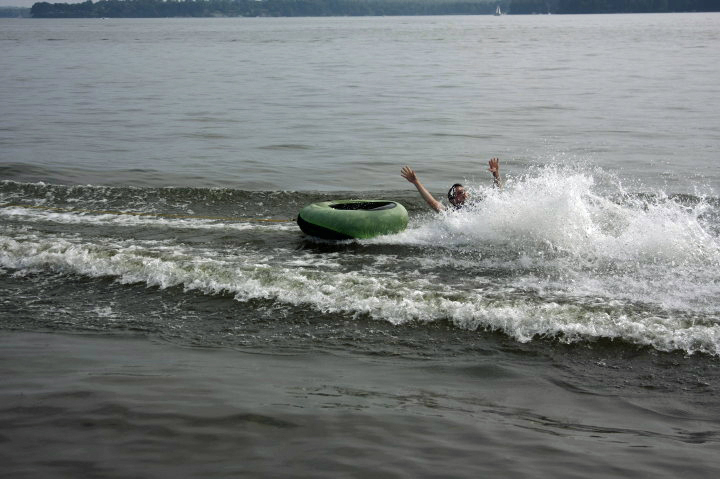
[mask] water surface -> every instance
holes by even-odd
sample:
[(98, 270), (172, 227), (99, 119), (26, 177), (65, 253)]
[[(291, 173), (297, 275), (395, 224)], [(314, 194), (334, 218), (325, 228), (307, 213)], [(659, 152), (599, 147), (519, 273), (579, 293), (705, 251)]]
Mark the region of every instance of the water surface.
[[(718, 28), (718, 14), (282, 19), (0, 20), (0, 96), (0, 375), (0, 438), (4, 468), (12, 477), (238, 477), (440, 477), (645, 477), (717, 477), (720, 319), (720, 172)], [(293, 220), (303, 205), (340, 198), (389, 198), (406, 205), (411, 217), (407, 231), (370, 240), (330, 243), (303, 236)], [(438, 198), (455, 181), (464, 181), (476, 203), (459, 213), (433, 214), (398, 171), (409, 163)], [(495, 190), (485, 164), (500, 155), (505, 187)]]

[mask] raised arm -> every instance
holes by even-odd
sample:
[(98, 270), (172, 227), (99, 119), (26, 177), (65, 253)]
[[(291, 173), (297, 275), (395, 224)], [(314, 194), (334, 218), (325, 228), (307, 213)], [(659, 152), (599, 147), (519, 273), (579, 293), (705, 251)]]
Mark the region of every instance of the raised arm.
[(493, 174), (494, 180), (494, 186), (499, 188), (503, 187), (502, 186), (499, 170), (499, 158), (492, 158), (489, 162), (489, 171)]
[(412, 169), (407, 166), (404, 166), (401, 171), (401, 176), (414, 185), (417, 189), (420, 194), (430, 207), (439, 212), (445, 209), (443, 205), (432, 196), (422, 184), (417, 177), (416, 173)]

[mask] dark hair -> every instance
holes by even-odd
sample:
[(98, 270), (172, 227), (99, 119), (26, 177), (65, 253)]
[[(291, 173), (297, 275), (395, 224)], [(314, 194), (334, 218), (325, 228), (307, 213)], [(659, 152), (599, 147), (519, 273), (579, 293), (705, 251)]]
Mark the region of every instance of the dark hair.
[(459, 183), (456, 183), (450, 188), (447, 195), (450, 202), (450, 203), (454, 205), (454, 198), (456, 194), (456, 188), (459, 187), (463, 187), (463, 185)]

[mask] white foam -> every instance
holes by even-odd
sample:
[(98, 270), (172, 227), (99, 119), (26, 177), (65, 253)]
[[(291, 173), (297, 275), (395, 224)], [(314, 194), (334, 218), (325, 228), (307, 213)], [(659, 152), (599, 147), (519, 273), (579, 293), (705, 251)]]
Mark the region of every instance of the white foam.
[[(523, 342), (538, 336), (554, 336), (566, 341), (603, 337), (616, 338), (665, 350), (676, 349), (720, 354), (720, 279), (720, 240), (705, 218), (713, 206), (706, 200), (691, 200), (685, 205), (658, 192), (645, 196), (626, 195), (619, 183), (608, 182), (606, 177), (586, 170), (547, 168), (510, 180), (502, 190), (474, 188), (470, 193), (486, 196), (482, 202), (462, 212), (416, 217), (406, 232), (361, 243), (423, 246), (417, 256), (367, 256), (354, 252), (350, 269), (340, 253), (311, 254), (299, 251), (242, 249), (226, 252), (164, 242), (101, 240), (87, 241), (78, 236), (55, 236), (5, 228), (6, 235), (0, 235), (0, 268), (7, 270), (50, 270), (92, 276), (110, 276), (122, 283), (141, 283), (162, 288), (178, 286), (208, 294), (231, 293), (240, 301), (263, 298), (291, 305), (307, 305), (321, 312), (360, 315), (397, 324), (446, 320), (462, 328), (499, 330)], [(69, 216), (57, 221), (122, 222), (188, 227), (181, 220), (138, 217)], [(191, 220), (189, 227), (225, 227), (219, 224)]]
[(667, 307), (690, 308), (718, 307), (714, 298), (720, 296), (720, 287), (715, 279), (720, 265), (720, 240), (702, 217), (712, 207), (703, 199), (689, 206), (667, 197), (661, 192), (639, 197), (626, 194), (618, 181), (613, 192), (607, 184), (597, 185), (591, 173), (571, 169), (545, 168), (509, 182), (503, 190), (473, 190), (473, 194), (486, 196), (482, 202), (459, 213), (452, 212), (425, 218), (402, 234), (380, 238), (377, 242), (441, 246), (445, 248), (481, 252), (486, 260), (503, 261), (504, 267), (539, 270), (532, 278), (518, 275), (526, 288), (529, 282), (537, 283), (537, 289), (550, 288), (576, 295), (595, 295), (656, 303)]
[(115, 213), (58, 212), (50, 210), (34, 209), (19, 207), (2, 207), (0, 211), (0, 216), (15, 218), (30, 222), (53, 222), (63, 224), (104, 225), (125, 226), (129, 227), (142, 226), (160, 226), (168, 228), (189, 229), (212, 229), (245, 230), (257, 228), (283, 230), (297, 229), (293, 222), (275, 222), (262, 219), (250, 219), (238, 221), (232, 220), (197, 218), (168, 218), (160, 216), (119, 212)]
[(0, 267), (12, 269), (36, 269), (75, 273), (95, 277), (110, 276), (122, 283), (141, 283), (162, 288), (177, 286), (210, 294), (231, 293), (240, 301), (263, 298), (294, 305), (306, 304), (322, 312), (364, 315), (398, 324), (414, 321), (434, 321), (446, 319), (463, 328), (500, 330), (521, 341), (530, 341), (534, 336), (563, 334), (562, 338), (567, 341), (597, 337), (621, 338), (661, 349), (681, 348), (687, 351), (702, 351), (719, 354), (718, 326), (702, 322), (683, 325), (670, 316), (642, 313), (622, 314), (622, 308), (593, 309), (566, 301), (553, 301), (524, 294), (506, 285), (468, 279), (473, 287), (462, 290), (435, 281), (418, 271), (405, 271), (401, 277), (384, 275), (370, 268), (362, 272), (350, 272), (338, 267), (328, 268), (333, 261), (327, 258), (319, 262), (307, 258), (292, 265), (268, 264), (267, 258), (247, 250), (224, 256), (167, 243), (111, 242), (91, 244), (61, 238), (43, 239), (28, 236), (22, 239), (0, 238)]

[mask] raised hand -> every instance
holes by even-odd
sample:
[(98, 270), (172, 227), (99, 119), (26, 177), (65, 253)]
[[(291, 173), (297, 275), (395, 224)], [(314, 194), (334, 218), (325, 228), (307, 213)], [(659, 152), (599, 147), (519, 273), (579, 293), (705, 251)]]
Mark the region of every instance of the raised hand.
[(493, 174), (494, 180), (494, 185), (499, 188), (502, 186), (500, 177), (499, 168), (499, 159), (495, 157), (489, 160), (489, 171)]
[(404, 166), (401, 171), (401, 176), (411, 183), (416, 184), (418, 183), (418, 179), (415, 172), (408, 166)]
[(489, 162), (489, 171), (494, 175), (492, 176), (498, 177), (499, 175), (499, 159), (497, 158), (492, 158)]

